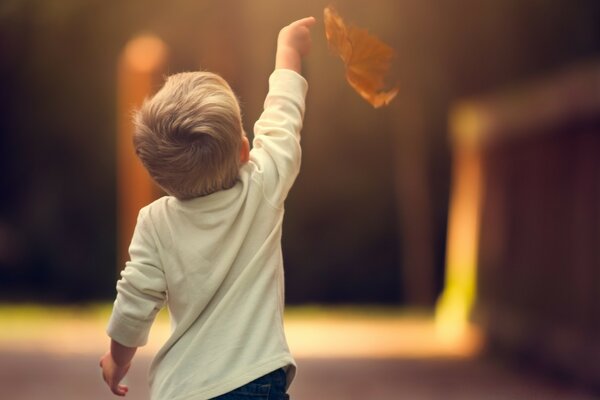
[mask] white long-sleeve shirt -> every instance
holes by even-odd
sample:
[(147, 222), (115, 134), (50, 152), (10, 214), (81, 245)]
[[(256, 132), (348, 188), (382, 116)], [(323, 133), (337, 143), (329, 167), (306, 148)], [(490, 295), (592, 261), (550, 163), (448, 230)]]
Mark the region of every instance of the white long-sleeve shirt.
[(288, 369), (288, 387), (295, 373), (295, 364), (287, 344), (283, 328), (284, 280), (281, 241), (284, 201), (299, 171), (301, 154), (300, 139), (307, 85), (303, 77), (290, 70), (275, 70), (269, 79), (269, 92), (266, 98), (264, 110), (254, 129), (255, 136), (249, 162), (241, 168), (239, 182), (230, 189), (185, 201), (166, 196), (141, 209), (130, 247), (130, 258), (117, 285), (117, 296), (107, 330), (110, 337), (124, 346), (137, 347), (145, 344), (156, 314), (166, 302), (170, 314), (172, 330), (171, 336), (157, 354), (150, 368), (151, 398), (157, 400), (195, 400), (208, 399), (227, 392), (281, 367)]

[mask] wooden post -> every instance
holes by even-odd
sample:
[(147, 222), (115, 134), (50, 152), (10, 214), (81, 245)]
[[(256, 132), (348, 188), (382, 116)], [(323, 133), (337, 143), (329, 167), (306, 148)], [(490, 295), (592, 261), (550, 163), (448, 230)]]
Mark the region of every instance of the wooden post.
[(569, 67), (550, 76), (463, 103), (452, 115), (451, 126), (454, 136), (454, 171), (448, 237), (447, 282), (438, 308), (437, 321), (444, 339), (457, 339), (470, 317), (478, 324), (490, 349), (502, 351), (516, 362), (524, 355), (535, 364), (593, 386), (600, 382), (599, 304), (597, 295), (600, 285), (598, 240), (600, 207), (600, 91), (600, 65), (598, 61)]
[(132, 111), (141, 105), (144, 99), (154, 92), (165, 68), (167, 49), (163, 41), (154, 36), (147, 35), (134, 38), (127, 43), (119, 59), (118, 66), (118, 86), (117, 90), (118, 100), (117, 163), (117, 211), (118, 215), (117, 234), (118, 245), (117, 250), (117, 273), (123, 268), (128, 258), (128, 249), (140, 208), (149, 203), (156, 198), (159, 192), (134, 152), (132, 140), (133, 130)]
[(462, 339), (467, 331), (470, 314), (474, 304), (476, 291), (476, 272), (483, 186), (481, 159), (481, 150), (478, 141), (486, 121), (476, 109), (465, 103), (452, 111), (450, 118), (450, 130), (453, 137), (453, 160), (451, 190), (448, 219), (445, 287), (438, 303), (436, 313), (436, 323), (441, 339), (453, 342)]

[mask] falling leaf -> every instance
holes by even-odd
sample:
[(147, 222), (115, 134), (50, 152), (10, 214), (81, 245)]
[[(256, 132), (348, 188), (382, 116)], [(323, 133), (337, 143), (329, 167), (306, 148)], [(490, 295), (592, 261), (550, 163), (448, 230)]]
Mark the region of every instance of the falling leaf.
[(346, 78), (350, 85), (366, 100), (376, 108), (389, 104), (398, 92), (398, 88), (394, 87), (386, 90), (386, 77), (390, 68), (395, 52), (391, 47), (384, 43), (364, 29), (346, 25), (344, 21), (333, 7), (329, 6), (324, 9), (324, 19), (326, 35), (330, 48), (343, 60), (346, 70)]

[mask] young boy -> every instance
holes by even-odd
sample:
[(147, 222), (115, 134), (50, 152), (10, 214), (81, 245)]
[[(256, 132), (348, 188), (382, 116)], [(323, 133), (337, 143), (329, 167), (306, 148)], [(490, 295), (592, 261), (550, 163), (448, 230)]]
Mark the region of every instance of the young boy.
[(166, 302), (170, 312), (172, 334), (153, 360), (150, 371), (151, 398), (158, 400), (259, 398), (264, 399), (288, 399), (286, 392), (294, 376), (295, 364), (287, 345), (283, 327), (283, 267), (280, 241), (285, 198), (299, 171), (301, 150), (299, 143), (308, 84), (301, 75), (301, 59), (310, 51), (310, 28), (316, 19), (309, 17), (294, 22), (282, 29), (278, 36), (275, 70), (269, 79), (269, 89), (263, 113), (255, 125), (255, 135), (252, 151), (242, 127), (238, 101), (227, 83), (217, 75), (206, 72), (181, 73), (171, 76), (160, 91), (142, 105), (135, 118), (136, 130), (134, 141), (136, 152), (154, 180), (169, 194), (140, 210), (130, 249), (130, 258), (117, 285), (117, 296), (107, 331), (111, 339), (110, 351), (99, 361), (104, 379), (114, 394), (124, 396), (129, 389), (120, 383), (127, 372), (137, 347), (144, 345), (156, 314)]

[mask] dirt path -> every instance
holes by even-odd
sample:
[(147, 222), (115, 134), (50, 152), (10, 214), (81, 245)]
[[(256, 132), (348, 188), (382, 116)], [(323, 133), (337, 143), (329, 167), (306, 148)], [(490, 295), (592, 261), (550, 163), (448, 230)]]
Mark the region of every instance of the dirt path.
[[(517, 373), (493, 362), (470, 359), (332, 359), (300, 358), (298, 376), (290, 391), (293, 400), (393, 400), (401, 399), (420, 400), (488, 400), (591, 400), (594, 398), (574, 388), (567, 388), (530, 373)], [(96, 357), (91, 355), (3, 351), (0, 355), (0, 386), (2, 390), (2, 400), (92, 400), (117, 399), (108, 392), (101, 379)], [(148, 400), (145, 373), (150, 359), (144, 356), (136, 360), (128, 379), (131, 390), (126, 398), (130, 400)]]
[[(293, 400), (440, 400), (593, 400), (592, 396), (579, 389), (524, 371), (518, 371), (500, 363), (476, 357), (479, 343), (476, 331), (471, 332), (460, 341), (448, 342), (438, 336), (432, 319), (426, 316), (410, 316), (395, 313), (382, 315), (340, 312), (292, 313), (286, 320), (286, 329), (290, 345), (299, 365), (298, 373), (290, 391)], [(43, 309), (9, 311), (0, 309), (0, 400), (90, 400), (115, 399), (101, 380), (98, 357), (106, 351), (108, 342), (104, 329), (107, 311), (91, 312), (54, 311)], [(160, 318), (152, 331), (149, 345), (139, 351), (128, 377), (130, 391), (127, 398), (131, 400), (148, 399), (146, 372), (153, 354), (169, 334), (167, 318)]]

